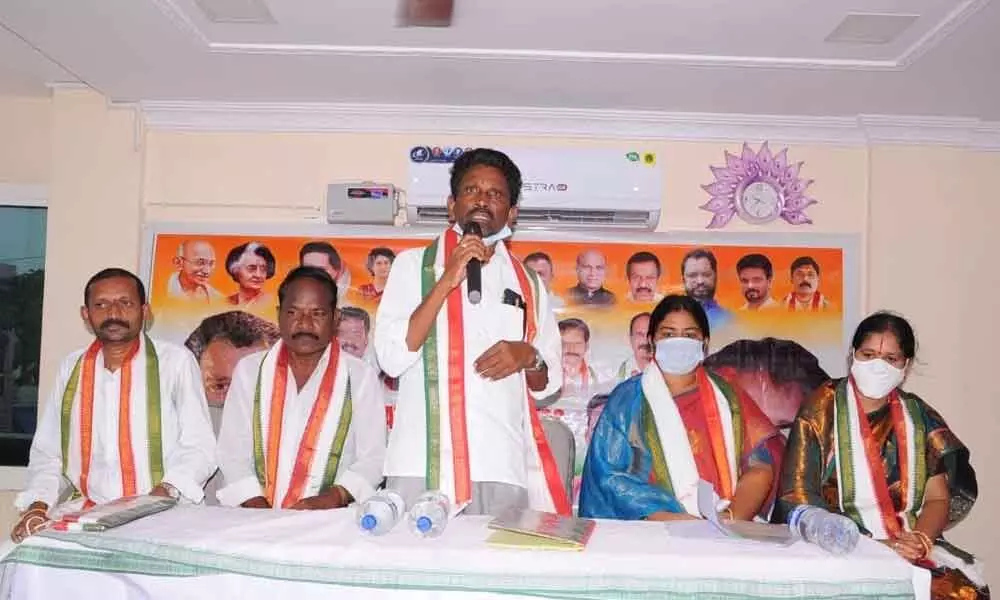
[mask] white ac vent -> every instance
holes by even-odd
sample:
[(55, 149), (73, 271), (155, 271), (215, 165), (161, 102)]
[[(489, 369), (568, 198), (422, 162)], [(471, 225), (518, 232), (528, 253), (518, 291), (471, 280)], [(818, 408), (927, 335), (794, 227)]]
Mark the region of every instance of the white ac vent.
[[(647, 154), (651, 161), (637, 161), (633, 153), (613, 149), (545, 148), (502, 149), (519, 165), (524, 183), (518, 206), (518, 228), (564, 228), (655, 230), (658, 224), (662, 202), (662, 172), (655, 165), (655, 155)], [(439, 225), (448, 222), (446, 202), (451, 163), (415, 161), (411, 158), (410, 179), (407, 202), (407, 222), (414, 225)], [(416, 153), (410, 155), (429, 156), (430, 152)]]
[[(530, 209), (522, 208), (518, 214), (517, 226), (524, 228), (575, 227), (591, 229), (598, 228), (645, 229), (651, 230), (655, 229), (659, 220), (659, 211), (627, 210), (618, 211), (606, 210), (538, 209)], [(437, 207), (421, 206), (416, 209), (415, 224), (438, 225), (447, 223), (448, 219), (446, 207)]]

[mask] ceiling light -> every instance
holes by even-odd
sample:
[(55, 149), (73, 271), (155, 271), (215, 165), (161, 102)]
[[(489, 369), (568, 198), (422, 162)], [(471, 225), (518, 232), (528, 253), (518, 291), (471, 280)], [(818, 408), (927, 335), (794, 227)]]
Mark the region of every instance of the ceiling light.
[(195, 0), (199, 7), (211, 22), (222, 24), (274, 24), (275, 20), (263, 0)]
[(838, 43), (869, 44), (887, 44), (893, 41), (916, 21), (920, 15), (904, 14), (848, 14), (826, 39), (827, 42)]

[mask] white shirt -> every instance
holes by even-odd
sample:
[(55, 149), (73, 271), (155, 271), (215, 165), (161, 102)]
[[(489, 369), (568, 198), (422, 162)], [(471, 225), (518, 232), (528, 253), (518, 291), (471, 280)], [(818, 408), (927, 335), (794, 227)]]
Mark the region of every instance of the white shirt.
[[(311, 497), (320, 493), (325, 469), (340, 418), (339, 402), (349, 377), (351, 384), (352, 416), (334, 483), (342, 486), (359, 502), (364, 501), (381, 481), (385, 450), (385, 415), (382, 387), (376, 371), (357, 358), (341, 350), (333, 395), (326, 419), (317, 441), (317, 446), (302, 497)], [(255, 470), (253, 443), (253, 405), (259, 370), (267, 350), (244, 357), (237, 365), (225, 401), (217, 451), (221, 473), (226, 484), (217, 494), (220, 504), (228, 506), (237, 506), (251, 498), (264, 495)], [(299, 449), (330, 355), (329, 346), (306, 384), (299, 390), (289, 367), (280, 443), (277, 478), (274, 507), (279, 508), (289, 486)], [(270, 392), (263, 392), (261, 400), (265, 410), (269, 410)]]
[[(174, 486), (188, 501), (199, 502), (203, 499), (203, 485), (216, 469), (213, 434), (198, 365), (188, 349), (166, 342), (153, 340), (159, 365), (164, 482)], [(22, 510), (37, 500), (54, 507), (69, 484), (62, 472), (61, 420), (62, 398), (74, 366), (85, 350), (79, 350), (67, 357), (61, 364), (55, 384), (44, 408), (30, 451), (27, 486), (16, 498), (15, 505)], [(122, 497), (122, 475), (118, 447), (118, 425), (121, 370), (110, 372), (103, 365), (103, 354), (98, 354), (95, 366), (92, 451), (88, 482), (88, 496), (98, 504)], [(136, 412), (145, 415), (146, 395), (142, 393), (130, 396), (133, 427), (132, 445), (135, 460), (137, 492), (143, 494), (152, 490), (148, 462), (148, 439), (137, 439), (136, 431), (146, 432), (146, 420), (137, 421)], [(79, 443), (75, 433), (70, 436), (70, 455), (79, 461)], [(70, 426), (80, 427), (75, 418)]]
[[(501, 340), (522, 341), (524, 334), (524, 309), (502, 303), (504, 289), (520, 290), (505, 244), (497, 243), (495, 256), (482, 267), (482, 300), (477, 306), (468, 302), (466, 282), (462, 283), (464, 338), (465, 398), (471, 481), (498, 482), (527, 487), (525, 424), (527, 406), (523, 376), (519, 372), (499, 381), (488, 381), (476, 373), (474, 362), (485, 351)], [(380, 366), (389, 376), (400, 378), (393, 429), (389, 437), (385, 471), (388, 476), (424, 477), (426, 464), (426, 417), (422, 347), (413, 353), (407, 349), (406, 340), (410, 317), (422, 300), (421, 273), (424, 247), (403, 251), (394, 261), (376, 317), (374, 343)], [(548, 384), (544, 390), (530, 392), (535, 399), (543, 399), (555, 393), (562, 384), (561, 341), (554, 314), (544, 287), (539, 285), (538, 304), (540, 318), (534, 344), (548, 367)], [(448, 339), (437, 339), (439, 352), (447, 353)], [(440, 399), (442, 415), (447, 415), (448, 397)], [(444, 270), (438, 265), (436, 275), (439, 279)], [(443, 319), (447, 309), (444, 305), (438, 318)], [(449, 430), (441, 428), (443, 439)], [(442, 456), (441, 461), (450, 460), (450, 456)]]

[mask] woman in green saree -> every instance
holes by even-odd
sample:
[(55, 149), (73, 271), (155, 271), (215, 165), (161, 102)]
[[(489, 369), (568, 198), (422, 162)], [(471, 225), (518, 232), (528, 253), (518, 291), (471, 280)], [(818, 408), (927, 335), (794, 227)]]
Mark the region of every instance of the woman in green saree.
[(989, 598), (989, 592), (974, 558), (944, 541), (941, 533), (967, 515), (977, 496), (976, 475), (969, 462), (969, 452), (938, 413), (920, 398), (900, 388), (916, 353), (914, 330), (903, 317), (882, 311), (865, 318), (859, 325), (853, 337), (850, 376), (824, 385), (801, 409), (791, 428), (775, 517), (783, 520), (797, 505), (810, 504), (849, 516), (863, 532), (884, 543), (906, 560), (932, 570), (932, 598)]

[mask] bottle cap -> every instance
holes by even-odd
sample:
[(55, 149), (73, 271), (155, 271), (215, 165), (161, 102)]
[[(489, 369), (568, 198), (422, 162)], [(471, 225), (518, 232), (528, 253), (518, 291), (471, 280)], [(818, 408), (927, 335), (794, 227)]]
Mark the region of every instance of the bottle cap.
[(374, 529), (377, 526), (378, 522), (377, 518), (371, 514), (365, 514), (361, 519), (360, 524), (362, 529), (370, 531)]
[(816, 507), (807, 504), (803, 504), (795, 507), (787, 517), (787, 522), (792, 528), (796, 527), (804, 514), (808, 511)]
[(426, 533), (431, 529), (433, 525), (432, 521), (429, 517), (425, 516), (420, 516), (416, 521), (416, 529), (422, 533)]

